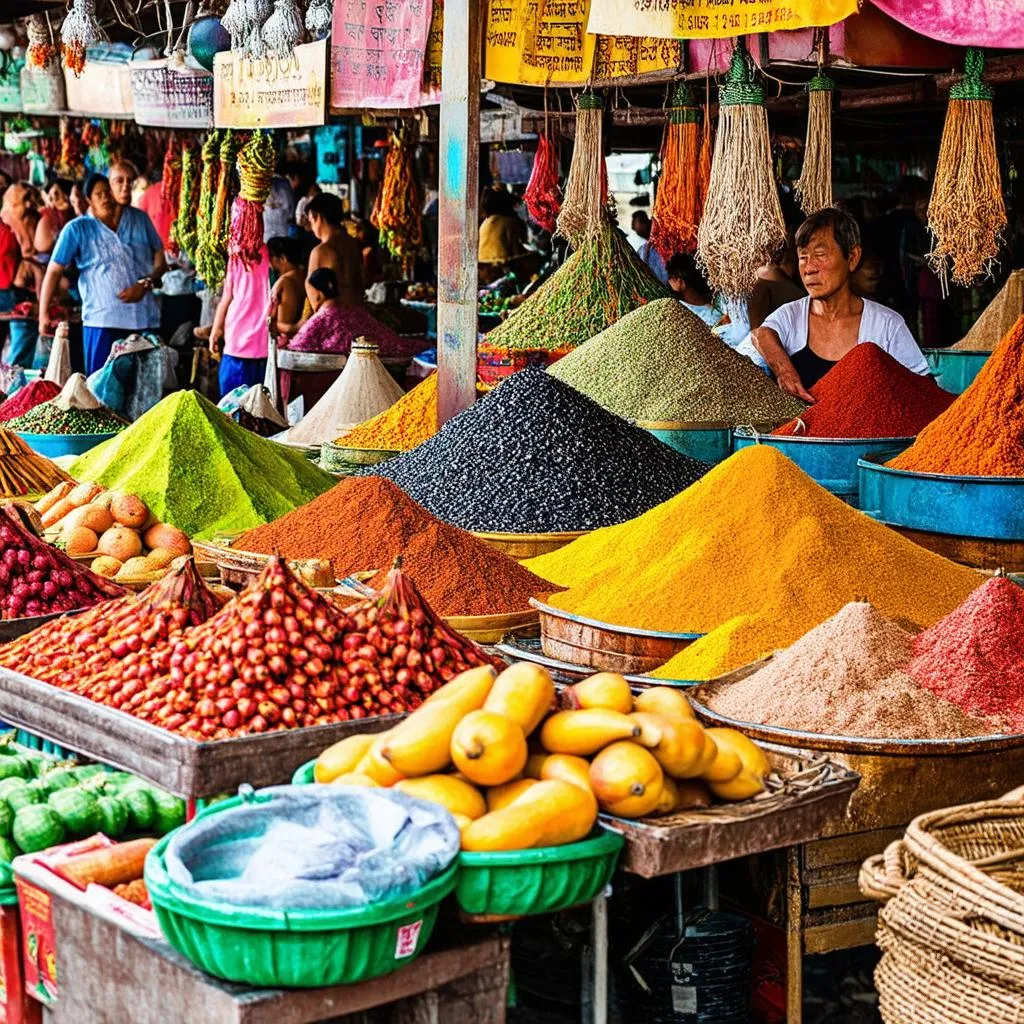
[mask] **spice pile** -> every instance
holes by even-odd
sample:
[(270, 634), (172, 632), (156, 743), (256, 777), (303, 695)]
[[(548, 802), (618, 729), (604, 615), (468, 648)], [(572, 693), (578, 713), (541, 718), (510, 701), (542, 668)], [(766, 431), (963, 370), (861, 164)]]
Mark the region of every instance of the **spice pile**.
[(388, 409), (338, 437), (335, 443), (352, 448), (393, 451), (408, 451), (432, 437), (438, 430), (437, 401), (438, 381), (437, 374), (433, 373)]
[(689, 423), (746, 424), (776, 424), (802, 412), (803, 403), (786, 395), (748, 359), (733, 350), (676, 299), (660, 299), (634, 310), (555, 364), (548, 372), (593, 399), (611, 412), (643, 422), (672, 421)]
[[(160, 645), (177, 636), (186, 628), (203, 622), (218, 610), (222, 603), (206, 586), (190, 559), (186, 564), (146, 590), (138, 597), (129, 595), (105, 603), (77, 616), (65, 616), (43, 624), (31, 632), (0, 648), (0, 665), (73, 692), (88, 693), (94, 676), (112, 666), (128, 680), (137, 678), (139, 668), (149, 648)], [(92, 698), (104, 703), (101, 693)]]
[(921, 431), (915, 444), (887, 464), (894, 468), (916, 472), (971, 476), (1024, 476), (1024, 382), (1024, 315), (1003, 338), (971, 384), (944, 413)]
[(981, 580), (979, 574), (939, 557), (864, 516), (824, 490), (773, 447), (753, 446), (737, 452), (685, 492), (635, 520), (582, 537), (562, 549), (524, 562), (528, 569), (568, 590), (549, 599), (551, 604), (586, 617), (628, 627), (707, 634), (652, 674), (662, 678), (707, 679), (742, 666), (794, 641), (853, 600), (868, 600), (887, 616), (926, 627), (956, 607)]
[(1024, 589), (1005, 578), (995, 577), (979, 587), (964, 604), (913, 640), (913, 659), (906, 670), (918, 684), (940, 697), (952, 702), (968, 714), (1004, 718), (1014, 732), (1024, 732), (1024, 650), (1020, 641), (1024, 628)]
[(0, 496), (9, 497), (23, 496), (30, 493), (37, 494), (48, 490), (61, 482), (69, 479), (66, 473), (50, 460), (35, 452), (14, 432), (0, 428)]
[(639, 259), (626, 239), (619, 232), (606, 228), (597, 239), (583, 243), (549, 279), (517, 310), (487, 335), (482, 350), (538, 350), (548, 352), (568, 350), (580, 345), (638, 306), (652, 300), (667, 297), (668, 293)]
[(717, 691), (707, 699), (714, 710), (735, 720), (832, 735), (906, 739), (951, 738), (990, 734), (1002, 731), (996, 723), (966, 713), (947, 699), (919, 687), (903, 670), (909, 661), (914, 640), (912, 634), (878, 612), (869, 603), (851, 603), (783, 651), (776, 653), (764, 668)]
[(19, 432), (41, 434), (72, 434), (77, 435), (118, 433), (128, 425), (123, 419), (100, 402), (88, 388), (83, 374), (73, 374), (56, 397), (36, 405), (6, 423), (8, 429)]
[(993, 350), (997, 341), (1012, 329), (1018, 318), (1024, 314), (1024, 269), (1019, 269), (1011, 272), (1004, 286), (986, 308), (962, 340), (953, 346), (953, 350), (979, 352), (988, 352)]
[(339, 433), (387, 410), (403, 397), (403, 390), (377, 357), (377, 345), (361, 337), (353, 347), (351, 355), (341, 373), (324, 395), (302, 419), (285, 433), (284, 440), (289, 443), (317, 446), (333, 440)]
[(0, 422), (6, 423), (11, 420), (19, 418), (42, 403), (47, 402), (57, 397), (61, 389), (52, 381), (41, 379), (27, 384), (0, 404)]
[(83, 455), (69, 468), (73, 477), (139, 496), (159, 520), (176, 527), (194, 539), (204, 539), (219, 533), (236, 533), (279, 517), (330, 488), (336, 480), (307, 461), (301, 453), (250, 433), (192, 390), (169, 395), (125, 431)]
[[(400, 554), (404, 569), (433, 608), (443, 615), (485, 615), (527, 611), (530, 597), (550, 592), (554, 588), (501, 552), (465, 532), (437, 520), (388, 480), (374, 476), (348, 478), (315, 500), (272, 523), (247, 532), (234, 542), (235, 549), (279, 555), (289, 559), (329, 558), (337, 579), (359, 571), (386, 570)], [(375, 586), (383, 584), (383, 573), (370, 583)]]
[(778, 435), (836, 438), (890, 438), (913, 437), (951, 405), (957, 397), (939, 388), (930, 375), (919, 375), (909, 370), (874, 343), (857, 344), (810, 390), (816, 401), (795, 419), (774, 431)]
[(430, 345), (423, 337), (402, 337), (375, 318), (362, 307), (345, 307), (337, 310), (336, 329), (326, 341), (321, 344), (319, 335), (311, 334), (305, 344), (300, 336), (291, 340), (286, 349), (290, 351), (312, 351), (336, 354), (348, 354), (357, 339), (364, 336), (378, 344), (381, 358), (400, 359), (410, 359)]
[(109, 598), (123, 596), (124, 589), (96, 575), (44, 541), (33, 531), (31, 510), (16, 503), (5, 503), (0, 506), (0, 619), (6, 620), (50, 614), (91, 607)]
[(81, 675), (75, 690), (85, 696), (194, 739), (220, 739), (238, 735), (329, 723), (409, 710), (463, 669), (493, 663), (480, 647), (449, 629), (422, 600), (409, 578), (393, 569), (379, 598), (342, 609), (302, 583), (280, 558), (275, 558), (249, 587), (203, 623), (162, 640), (157, 636), (121, 661)]
[(582, 531), (619, 522), (641, 513), (683, 490), (708, 470), (707, 465), (677, 453), (645, 431), (608, 412), (587, 397), (541, 370), (530, 368), (511, 377), (469, 409), (444, 425), (435, 436), (414, 450), (375, 467), (375, 473), (393, 480), (412, 498), (442, 520), (472, 531), (520, 533)]

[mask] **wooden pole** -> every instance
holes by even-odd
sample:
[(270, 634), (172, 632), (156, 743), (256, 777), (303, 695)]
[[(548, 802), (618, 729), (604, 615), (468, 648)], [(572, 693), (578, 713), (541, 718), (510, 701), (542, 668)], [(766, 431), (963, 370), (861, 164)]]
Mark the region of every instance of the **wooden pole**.
[(465, 409), (475, 400), (477, 329), (477, 274), (482, 0), (446, 0), (442, 65), (444, 69), (440, 110), (438, 305), (438, 418), (442, 423)]

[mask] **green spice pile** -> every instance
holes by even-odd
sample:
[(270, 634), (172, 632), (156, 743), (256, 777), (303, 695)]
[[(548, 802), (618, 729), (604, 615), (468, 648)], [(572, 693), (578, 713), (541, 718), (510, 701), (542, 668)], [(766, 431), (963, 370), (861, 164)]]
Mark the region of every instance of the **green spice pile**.
[(577, 347), (637, 307), (649, 301), (667, 297), (668, 292), (639, 259), (621, 232), (607, 228), (595, 241), (585, 243), (516, 311), (486, 336), (484, 349), (553, 351)]
[(197, 539), (207, 539), (219, 533), (235, 534), (274, 520), (328, 490), (337, 480), (307, 461), (300, 452), (252, 434), (192, 390), (169, 395), (117, 437), (108, 440), (76, 460), (69, 470), (76, 479), (135, 494), (148, 505), (155, 517)]
[(54, 399), (33, 408), (23, 415), (7, 423), (5, 427), (16, 432), (53, 435), (62, 434), (72, 434), (76, 435), (114, 433), (122, 431), (127, 426), (126, 422), (105, 406), (95, 409), (60, 408)]
[(613, 413), (642, 422), (668, 421), (731, 426), (741, 424), (776, 425), (802, 413), (804, 404), (784, 393), (748, 359), (733, 350), (676, 299), (653, 301), (631, 312), (555, 364), (548, 372), (585, 394)]

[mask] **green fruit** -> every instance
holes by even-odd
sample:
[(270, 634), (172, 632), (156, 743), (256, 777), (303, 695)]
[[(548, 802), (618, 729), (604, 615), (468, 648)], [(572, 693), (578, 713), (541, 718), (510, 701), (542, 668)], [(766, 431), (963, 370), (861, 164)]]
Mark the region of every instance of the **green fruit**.
[(60, 818), (54, 810), (48, 806), (36, 804), (22, 807), (16, 812), (13, 827), (13, 841), (26, 854), (46, 849), (62, 842), (65, 836), (65, 828)]
[(99, 828), (99, 816), (96, 805), (96, 800), (84, 791), (77, 789), (59, 789), (51, 794), (47, 803), (59, 816), (67, 832), (74, 836), (82, 836), (94, 833)]
[(11, 835), (14, 817), (14, 812), (6, 802), (0, 801), (0, 837), (7, 837)]
[(0, 799), (5, 799), (7, 795), (15, 790), (23, 787), (28, 784), (27, 780), (17, 776), (13, 776), (0, 781)]
[(100, 776), (104, 777), (108, 774), (102, 765), (86, 765), (76, 767), (71, 770), (74, 778), (80, 782), (83, 782)]
[(154, 829), (158, 835), (163, 835), (184, 824), (186, 815), (186, 806), (185, 801), (160, 789), (152, 788), (150, 792), (155, 807)]
[(141, 788), (134, 788), (122, 794), (122, 798), (127, 806), (129, 818), (129, 830), (135, 832), (147, 831), (153, 827), (156, 814), (156, 810), (153, 797), (147, 789)]
[(98, 829), (110, 838), (116, 838), (122, 835), (126, 830), (129, 816), (127, 807), (124, 800), (116, 796), (106, 795), (99, 797), (96, 801), (96, 805), (99, 822)]
[(34, 783), (24, 785), (8, 793), (5, 798), (8, 805), (15, 813), (26, 806), (43, 803), (46, 795), (38, 789)]
[(31, 767), (26, 758), (19, 755), (9, 755), (0, 758), (0, 779), (4, 779), (13, 777), (30, 778), (32, 774)]

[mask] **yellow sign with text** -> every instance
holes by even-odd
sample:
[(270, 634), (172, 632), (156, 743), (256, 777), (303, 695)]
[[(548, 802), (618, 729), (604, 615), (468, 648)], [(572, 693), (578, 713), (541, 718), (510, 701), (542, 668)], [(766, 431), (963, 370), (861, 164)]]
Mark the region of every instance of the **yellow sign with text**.
[(497, 82), (533, 85), (582, 85), (591, 81), (677, 68), (680, 62), (679, 44), (666, 44), (663, 39), (626, 38), (622, 36), (602, 39), (586, 30), (593, 0), (490, 0), (486, 25), (485, 76)]
[(591, 0), (587, 30), (592, 33), (640, 35), (674, 39), (719, 38), (774, 31), (826, 26), (836, 23), (857, 12), (858, 0)]

